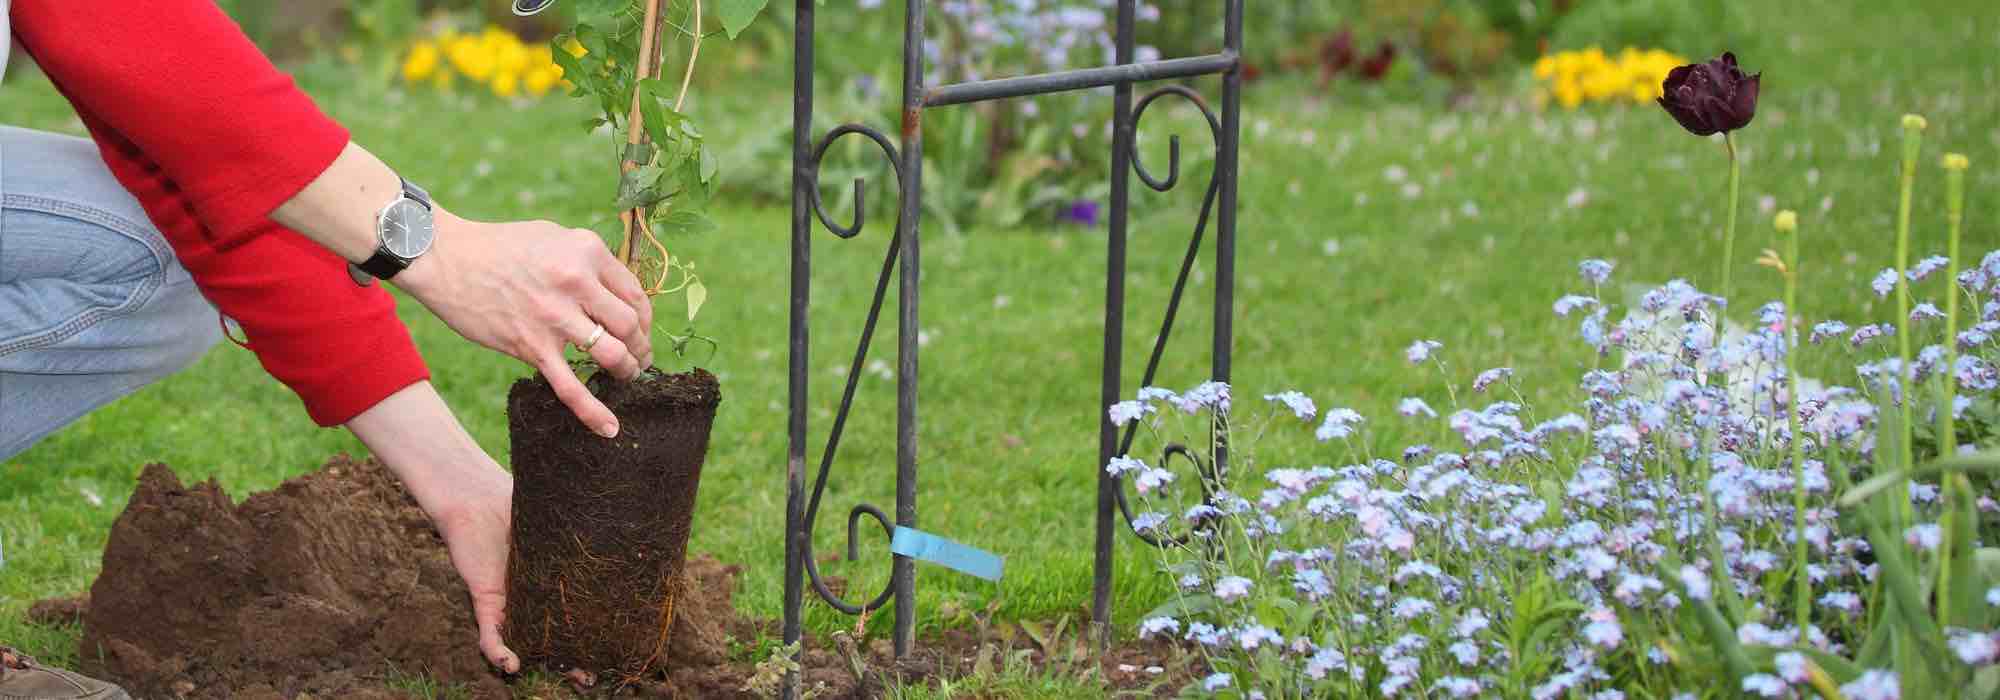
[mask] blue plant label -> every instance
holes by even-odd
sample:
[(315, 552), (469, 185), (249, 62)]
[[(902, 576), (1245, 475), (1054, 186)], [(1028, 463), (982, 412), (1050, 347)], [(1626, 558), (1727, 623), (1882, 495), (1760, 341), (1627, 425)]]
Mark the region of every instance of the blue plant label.
[(965, 574), (996, 582), (1002, 579), (1004, 559), (984, 550), (912, 528), (898, 526), (892, 536), (891, 549), (894, 554), (940, 565)]

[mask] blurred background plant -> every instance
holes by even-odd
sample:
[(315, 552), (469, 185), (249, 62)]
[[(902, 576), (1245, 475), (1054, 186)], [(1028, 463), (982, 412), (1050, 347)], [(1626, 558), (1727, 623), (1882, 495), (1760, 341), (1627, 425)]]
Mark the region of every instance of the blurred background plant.
[[(434, 36), (413, 41), (403, 59), (400, 74), (405, 83), (430, 85), (439, 89), (451, 89), (462, 79), (469, 88), (489, 89), (496, 96), (510, 98), (518, 96), (541, 97), (562, 82), (563, 70), (554, 60), (552, 46), (547, 42), (528, 44), (513, 32), (494, 24), (475, 34), (463, 33), (447, 26)], [(581, 45), (569, 41), (564, 48), (573, 56), (582, 53)]]
[[(1248, 14), (1245, 72), (1252, 89), (1302, 90), (1323, 99), (1370, 105), (1423, 102), (1470, 110), (1518, 104), (1537, 109), (1629, 102), (1656, 91), (1665, 69), (1689, 55), (1709, 55), (1742, 38), (1740, 10), (1720, 0), (1302, 0), (1257, 7)], [(368, 0), (336, 4), (283, 0), (218, 0), (264, 48), (298, 63), (336, 61), (384, 84), (468, 87), (508, 97), (542, 95), (562, 82), (549, 43), (585, 3), (561, 2), (540, 17), (515, 18), (501, 0)], [(1099, 226), (1108, 187), (1111, 94), (1108, 90), (932, 111), (925, 116), (926, 218), (946, 231), (1051, 224)], [(1113, 0), (933, 0), (928, 17), (927, 83), (935, 84), (1101, 65), (1112, 61)], [(886, 129), (899, 121), (902, 3), (895, 0), (829, 0), (818, 12), (816, 133), (850, 120)], [(715, 74), (696, 78), (732, 85), (705, 98), (738, 111), (777, 104), (790, 82), (791, 5), (777, 1), (769, 14), (711, 59)], [(719, 196), (774, 203), (789, 196), (790, 143), (789, 122), (777, 118), (718, 122), (710, 135), (719, 156), (744, 166), (724, 172)], [(1146, 0), (1138, 5), (1139, 61), (1218, 52), (1222, 45), (1222, 5), (1208, 0)], [(827, 202), (842, 216), (853, 207), (852, 177), (866, 177), (877, 211), (893, 200), (894, 172), (859, 139), (837, 144), (824, 163)], [(1190, 175), (1203, 179), (1212, 156), (1192, 110), (1176, 105), (1141, 129), (1141, 144), (1160, 144), (1169, 127), (1189, 138)], [(824, 42), (828, 37), (872, 37), (865, 41)]]
[(1630, 47), (1621, 50), (1614, 59), (1597, 46), (1586, 49), (1558, 51), (1543, 56), (1535, 61), (1532, 72), (1541, 89), (1534, 94), (1538, 105), (1550, 99), (1565, 109), (1575, 109), (1586, 102), (1608, 103), (1625, 102), (1648, 106), (1663, 95), (1663, 82), (1674, 67), (1690, 63), (1690, 59), (1659, 49), (1642, 50)]

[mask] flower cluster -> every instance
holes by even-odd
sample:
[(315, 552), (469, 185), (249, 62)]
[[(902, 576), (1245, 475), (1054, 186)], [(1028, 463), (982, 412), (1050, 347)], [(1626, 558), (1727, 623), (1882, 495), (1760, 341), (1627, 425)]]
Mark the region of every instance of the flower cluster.
[[(1759, 308), (1755, 327), (1718, 326), (1725, 300), (1677, 279), (1624, 303), (1598, 296), (1613, 268), (1600, 260), (1580, 265), (1579, 292), (1557, 303), (1601, 360), (1580, 377), (1577, 405), (1551, 413), (1488, 393), (1515, 380), (1510, 368), (1485, 370), (1443, 411), (1406, 398), (1397, 420), (1435, 423), (1435, 440), (1384, 453), (1371, 444), (1361, 413), (1290, 390), (1232, 408), (1227, 387), (1209, 382), (1184, 393), (1151, 388), (1111, 408), (1111, 420), (1166, 444), (1229, 444), (1232, 463), (1222, 478), (1210, 470), (1177, 481), (1165, 466), (1120, 456), (1109, 470), (1139, 485), (1139, 524), (1170, 545), (1159, 548), (1159, 565), (1177, 592), (1138, 624), (1141, 637), (1183, 640), (1211, 669), (1191, 690), (1220, 697), (1439, 697), (1620, 698), (1642, 683), (1652, 696), (1701, 697), (1718, 685), (1759, 697), (1799, 697), (1833, 687), (1849, 698), (1899, 698), (1911, 669), (1851, 664), (1889, 601), (1889, 556), (1936, 558), (1951, 526), (1939, 485), (1912, 481), (1893, 505), (1912, 514), (1906, 528), (1885, 540), (1840, 512), (1837, 499), (1886, 463), (1875, 451), (1888, 422), (1877, 410), (1904, 399), (1902, 386), (1953, 375), (1964, 393), (1990, 403), (2000, 386), (1993, 335), (2000, 332), (2000, 250), (1949, 280), (1932, 260), (1890, 273), (1934, 282), (1936, 294), (1973, 298), (1978, 320), (1952, 339), (1939, 321), (1894, 319), (1867, 325), (1932, 341), (1912, 368), (1863, 357), (1846, 341), (1810, 347), (1779, 301)], [(1966, 593), (1985, 604), (1960, 619), (1988, 621), (1943, 629), (1943, 672), (1961, 675), (2000, 664), (2000, 585)], [(1345, 464), (1271, 467), (1258, 463), (1258, 439), (1288, 433), (1316, 438)], [(1853, 387), (1792, 380), (1785, 361), (1806, 351), (1853, 359)], [(1714, 610), (1728, 643), (1761, 652), (1739, 669), (1700, 658), (1715, 648), (1690, 621)], [(1444, 346), (1420, 339), (1405, 349), (1405, 360), (1443, 368)], [(1812, 582), (1810, 599), (1796, 600), (1793, 572)], [(1980, 496), (1978, 513), (2000, 514), (2000, 502)], [(1955, 367), (1942, 364), (1948, 342), (1960, 351)], [(1803, 570), (1792, 569), (1793, 546), (1804, 551)]]
[[(536, 97), (542, 96), (562, 82), (563, 69), (554, 62), (552, 48), (545, 44), (526, 45), (517, 35), (497, 26), (489, 26), (477, 34), (466, 34), (448, 30), (435, 37), (416, 41), (405, 57), (401, 70), (402, 79), (413, 84), (427, 83), (446, 90), (462, 77), (468, 83), (480, 86), (503, 98), (510, 98), (523, 94)], [(582, 52), (581, 46), (573, 46), (568, 49), (575, 56)]]
[(1560, 51), (1544, 55), (1533, 64), (1533, 75), (1538, 83), (1537, 100), (1552, 99), (1564, 108), (1574, 109), (1586, 102), (1610, 103), (1625, 102), (1648, 105), (1661, 97), (1663, 82), (1672, 69), (1688, 62), (1685, 58), (1660, 49), (1643, 50), (1629, 46), (1613, 57), (1595, 46), (1584, 50)]

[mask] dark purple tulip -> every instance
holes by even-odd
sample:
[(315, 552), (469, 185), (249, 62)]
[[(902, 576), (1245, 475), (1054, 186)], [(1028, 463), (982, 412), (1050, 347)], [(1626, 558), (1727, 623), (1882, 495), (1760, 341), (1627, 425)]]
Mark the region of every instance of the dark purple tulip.
[(1097, 226), (1099, 219), (1099, 204), (1093, 200), (1077, 200), (1063, 207), (1059, 212), (1057, 217), (1059, 221), (1093, 228)]
[(1725, 52), (1721, 57), (1704, 63), (1686, 65), (1673, 68), (1663, 83), (1663, 95), (1657, 101), (1680, 125), (1695, 135), (1702, 136), (1739, 129), (1749, 124), (1753, 119), (1759, 94), (1761, 73), (1747, 76), (1739, 69), (1733, 53)]

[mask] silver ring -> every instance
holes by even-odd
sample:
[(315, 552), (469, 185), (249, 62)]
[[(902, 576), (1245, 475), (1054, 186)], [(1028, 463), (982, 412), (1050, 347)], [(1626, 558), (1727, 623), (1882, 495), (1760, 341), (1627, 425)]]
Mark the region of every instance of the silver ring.
[(596, 324), (593, 330), (582, 344), (577, 347), (586, 352), (590, 351), (598, 341), (602, 338), (605, 333), (605, 327), (601, 324)]

